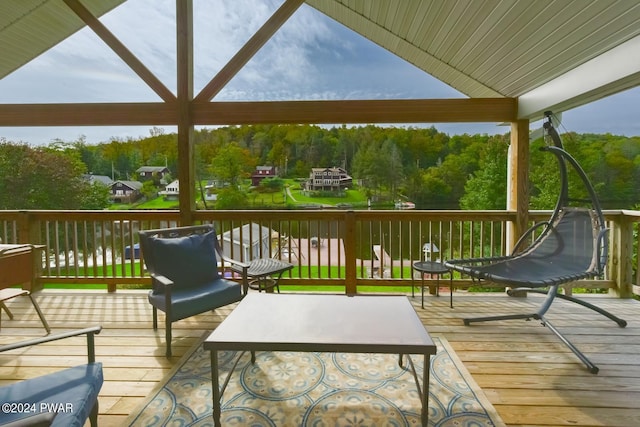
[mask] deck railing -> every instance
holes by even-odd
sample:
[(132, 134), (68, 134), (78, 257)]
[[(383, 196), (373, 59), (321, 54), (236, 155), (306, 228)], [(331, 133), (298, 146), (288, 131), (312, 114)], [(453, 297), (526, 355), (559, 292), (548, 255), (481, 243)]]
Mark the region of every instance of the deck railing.
[[(361, 292), (364, 287), (411, 286), (412, 262), (428, 258), (435, 260), (474, 256), (502, 255), (508, 251), (508, 224), (515, 219), (515, 212), (499, 211), (365, 211), (326, 210), (304, 211), (280, 211), (196, 211), (193, 217), (198, 223), (214, 223), (227, 254), (233, 258), (246, 261), (258, 257), (275, 257), (291, 262), (295, 267), (282, 278), (281, 285), (337, 287), (347, 293)], [(0, 211), (0, 237), (4, 243), (29, 243), (43, 245), (43, 263), (37, 284), (103, 285), (112, 292), (122, 285), (149, 285), (149, 278), (145, 273), (137, 244), (139, 230), (180, 226), (179, 211)], [(622, 297), (640, 293), (637, 275), (638, 231), (640, 211), (606, 211), (606, 216), (610, 229), (610, 254), (605, 276), (601, 279), (579, 282), (578, 287), (608, 290)], [(530, 212), (530, 223), (546, 220), (551, 212)], [(471, 282), (466, 278), (455, 276), (454, 286), (468, 286)]]

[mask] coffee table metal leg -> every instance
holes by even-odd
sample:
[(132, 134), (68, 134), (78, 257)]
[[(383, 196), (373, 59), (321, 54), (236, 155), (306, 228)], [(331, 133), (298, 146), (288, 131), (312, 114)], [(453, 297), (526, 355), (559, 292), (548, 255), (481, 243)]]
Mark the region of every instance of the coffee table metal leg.
[(415, 296), (415, 271), (416, 270), (412, 269), (411, 276), (411, 284), (412, 298), (416, 297)]
[[(422, 385), (420, 384), (420, 380), (415, 366), (410, 355), (407, 355), (408, 365), (414, 377), (419, 397), (422, 405), (421, 416), (421, 423), (424, 427), (428, 425), (429, 406), (428, 407), (429, 395), (430, 367), (430, 354), (424, 354), (423, 357), (424, 362), (423, 371)], [(400, 355), (401, 361), (403, 355)], [(399, 366), (403, 367), (402, 364)]]
[(213, 407), (213, 418), (215, 427), (221, 427), (221, 395), (219, 386), (218, 371), (218, 358), (217, 351), (213, 350), (210, 351), (211, 365), (212, 391)]
[(454, 273), (450, 272), (450, 287), (449, 285), (450, 291), (450, 308), (453, 309), (453, 274)]
[(430, 354), (424, 354), (423, 378), (422, 403), (422, 407), (421, 418), (423, 427), (428, 425), (429, 409), (429, 393), (430, 371)]

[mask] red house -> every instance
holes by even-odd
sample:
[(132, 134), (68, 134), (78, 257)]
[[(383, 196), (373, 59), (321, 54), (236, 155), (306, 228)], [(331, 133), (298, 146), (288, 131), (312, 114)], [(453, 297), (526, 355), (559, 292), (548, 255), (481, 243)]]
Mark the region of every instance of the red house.
[(266, 178), (272, 178), (277, 176), (277, 168), (274, 166), (257, 166), (255, 171), (251, 175), (252, 186), (259, 186), (261, 181)]

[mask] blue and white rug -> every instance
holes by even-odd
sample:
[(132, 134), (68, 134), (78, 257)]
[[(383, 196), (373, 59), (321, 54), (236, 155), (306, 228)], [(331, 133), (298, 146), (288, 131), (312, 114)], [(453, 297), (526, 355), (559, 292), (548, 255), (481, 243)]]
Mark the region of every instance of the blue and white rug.
[[(421, 403), (413, 374), (410, 369), (398, 366), (398, 355), (369, 354), (275, 352), (257, 352), (257, 362), (252, 366), (248, 353), (242, 356), (230, 379), (222, 398), (222, 426), (276, 426), (280, 427), (319, 426), (420, 426)], [(131, 426), (213, 426), (210, 357), (200, 344), (139, 410), (129, 418)], [(429, 407), (429, 426), (499, 426), (504, 425), (493, 408), (444, 338), (433, 337), (439, 351), (431, 360)], [(238, 355), (234, 352), (220, 352), (220, 384), (223, 384)], [(422, 356), (412, 356), (419, 378), (422, 378)]]

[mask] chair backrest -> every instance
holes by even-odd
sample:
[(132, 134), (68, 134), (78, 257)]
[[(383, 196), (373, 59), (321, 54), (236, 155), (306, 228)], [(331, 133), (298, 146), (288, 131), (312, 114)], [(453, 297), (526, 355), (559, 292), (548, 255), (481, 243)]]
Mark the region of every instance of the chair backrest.
[(530, 247), (518, 255), (541, 260), (547, 259), (553, 261), (547, 268), (554, 268), (554, 263), (561, 272), (573, 271), (577, 274), (581, 273), (585, 276), (597, 276), (601, 274), (600, 253), (599, 247), (603, 237), (600, 230), (596, 213), (592, 209), (568, 207), (560, 210), (549, 225)]
[[(541, 255), (549, 255), (561, 251), (560, 261), (575, 263), (576, 272), (581, 269), (592, 276), (598, 276), (602, 274), (607, 261), (608, 249), (607, 229), (600, 203), (594, 188), (585, 172), (577, 161), (564, 149), (562, 141), (551, 120), (551, 113), (547, 112), (547, 122), (543, 125), (553, 144), (542, 149), (554, 154), (558, 162), (561, 188), (554, 211), (549, 221), (549, 225), (543, 233), (528, 250), (532, 250)], [(569, 165), (578, 176), (587, 192), (588, 199), (572, 198), (569, 191), (569, 182), (568, 173)], [(574, 206), (578, 202), (582, 207)]]
[(214, 227), (209, 225), (193, 226), (139, 231), (142, 256), (147, 269), (150, 273), (163, 275), (171, 280), (178, 286), (196, 286), (204, 282), (219, 278), (217, 255), (221, 253), (216, 233)]

